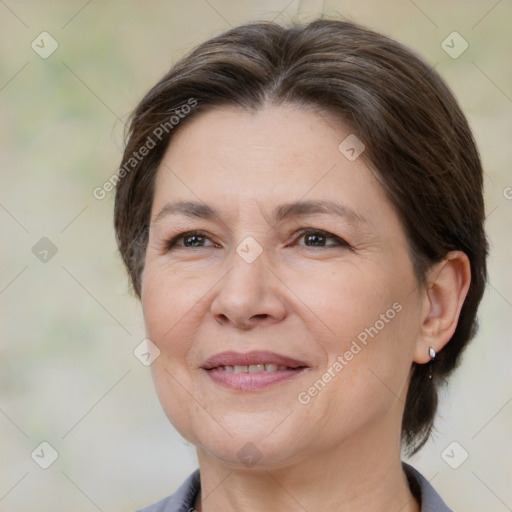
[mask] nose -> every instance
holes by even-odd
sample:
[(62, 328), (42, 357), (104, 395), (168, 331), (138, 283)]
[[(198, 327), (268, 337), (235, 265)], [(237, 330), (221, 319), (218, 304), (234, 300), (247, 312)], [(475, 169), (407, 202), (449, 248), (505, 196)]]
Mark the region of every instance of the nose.
[(211, 303), (211, 313), (218, 323), (225, 326), (229, 325), (242, 330), (248, 330), (256, 326), (276, 323), (282, 320), (286, 315), (286, 307), (282, 290), (283, 285), (266, 263), (261, 254), (255, 261), (248, 263), (235, 252), (231, 260), (232, 265), (230, 270), (220, 282), (216, 288), (217, 292)]

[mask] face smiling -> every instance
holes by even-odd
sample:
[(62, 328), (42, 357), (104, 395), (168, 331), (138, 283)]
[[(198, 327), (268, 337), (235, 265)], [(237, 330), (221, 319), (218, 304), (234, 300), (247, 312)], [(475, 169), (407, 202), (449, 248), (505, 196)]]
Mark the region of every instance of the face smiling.
[(232, 467), (244, 467), (240, 451), (249, 442), (257, 448), (260, 468), (282, 467), (340, 447), (370, 445), (386, 440), (396, 447), (407, 384), (425, 310), (425, 295), (415, 279), (404, 230), (391, 203), (361, 157), (351, 162), (337, 148), (350, 133), (342, 125), (304, 108), (286, 106), (264, 108), (255, 114), (227, 108), (205, 112), (178, 129), (157, 173), (145, 267), (142, 277), (142, 304), (147, 336), (162, 352), (151, 366), (158, 396), (167, 415), (178, 431), (201, 451)]

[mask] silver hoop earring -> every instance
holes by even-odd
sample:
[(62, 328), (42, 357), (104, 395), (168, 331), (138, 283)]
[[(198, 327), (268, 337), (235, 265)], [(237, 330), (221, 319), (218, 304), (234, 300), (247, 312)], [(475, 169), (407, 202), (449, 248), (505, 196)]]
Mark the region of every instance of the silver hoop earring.
[(436, 355), (435, 349), (433, 347), (429, 347), (429, 352), (430, 360), (428, 364), (429, 364), (429, 373), (428, 378), (431, 379), (432, 377), (432, 368)]

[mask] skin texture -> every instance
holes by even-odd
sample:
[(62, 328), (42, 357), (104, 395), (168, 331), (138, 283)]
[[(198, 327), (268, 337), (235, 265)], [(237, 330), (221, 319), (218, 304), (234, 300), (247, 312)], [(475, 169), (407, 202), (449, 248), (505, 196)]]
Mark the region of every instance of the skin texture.
[[(341, 124), (302, 107), (269, 105), (255, 113), (225, 108), (208, 111), (187, 122), (174, 136), (157, 173), (145, 267), (142, 278), (142, 305), (147, 337), (162, 351), (151, 367), (158, 396), (170, 421), (197, 449), (201, 475), (202, 497), (196, 503), (197, 510), (358, 510), (419, 510), (400, 466), (400, 425), (412, 362), (428, 363), (430, 345), (439, 352), (452, 334), (471, 278), (466, 255), (455, 250), (430, 270), (426, 287), (420, 287), (415, 277), (405, 234), (396, 212), (362, 157), (350, 162), (337, 148), (350, 132)], [(308, 369), (287, 380), (257, 391), (231, 390), (214, 383), (202, 366), (206, 359), (223, 351), (269, 350), (307, 362)], [(331, 214), (309, 214), (274, 222), (270, 212), (283, 203), (298, 200), (332, 200), (343, 204), (365, 220), (359, 223)], [(219, 219), (194, 218), (176, 214), (156, 216), (169, 201), (200, 201), (218, 210)], [(378, 331), (339, 371), (336, 364), (362, 332), (375, 325)], [(263, 252), (249, 264), (235, 250), (248, 237), (255, 239)], [(202, 230), (205, 236), (196, 247), (182, 237), (170, 251), (165, 242), (189, 230)], [(334, 376), (305, 404), (297, 399), (330, 369)], [(322, 230), (339, 238), (317, 238), (296, 233), (303, 228)], [(260, 459), (250, 467), (237, 454), (244, 447)], [(385, 313), (395, 305), (395, 315)]]

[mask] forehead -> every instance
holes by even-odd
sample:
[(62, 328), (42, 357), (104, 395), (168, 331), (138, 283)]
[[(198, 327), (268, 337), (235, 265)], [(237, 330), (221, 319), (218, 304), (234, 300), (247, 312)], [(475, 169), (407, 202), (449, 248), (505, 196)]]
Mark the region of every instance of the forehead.
[(170, 200), (209, 202), (213, 199), (215, 209), (237, 208), (254, 201), (278, 204), (301, 199), (340, 201), (367, 218), (372, 208), (380, 210), (391, 207), (381, 187), (361, 157), (350, 160), (343, 151), (343, 142), (354, 135), (340, 122), (312, 110), (290, 105), (268, 106), (254, 113), (232, 108), (217, 108), (202, 113), (186, 122), (174, 135), (163, 158), (157, 174), (153, 210), (160, 209)]
[[(199, 170), (195, 167), (187, 170), (202, 172), (211, 176), (210, 172), (223, 165), (229, 168), (235, 174), (236, 170), (245, 175), (255, 172), (265, 172), (269, 175), (279, 175), (278, 171), (291, 170), (291, 166), (309, 167), (312, 174), (318, 174), (320, 166), (331, 156), (331, 166), (335, 163), (332, 157), (336, 155), (343, 132), (341, 125), (336, 128), (318, 113), (291, 105), (268, 106), (257, 111), (249, 111), (233, 108), (217, 108), (201, 113), (180, 127), (172, 138), (164, 161), (187, 163), (204, 162)], [(205, 168), (204, 164), (205, 160), (210, 162), (210, 166)]]

